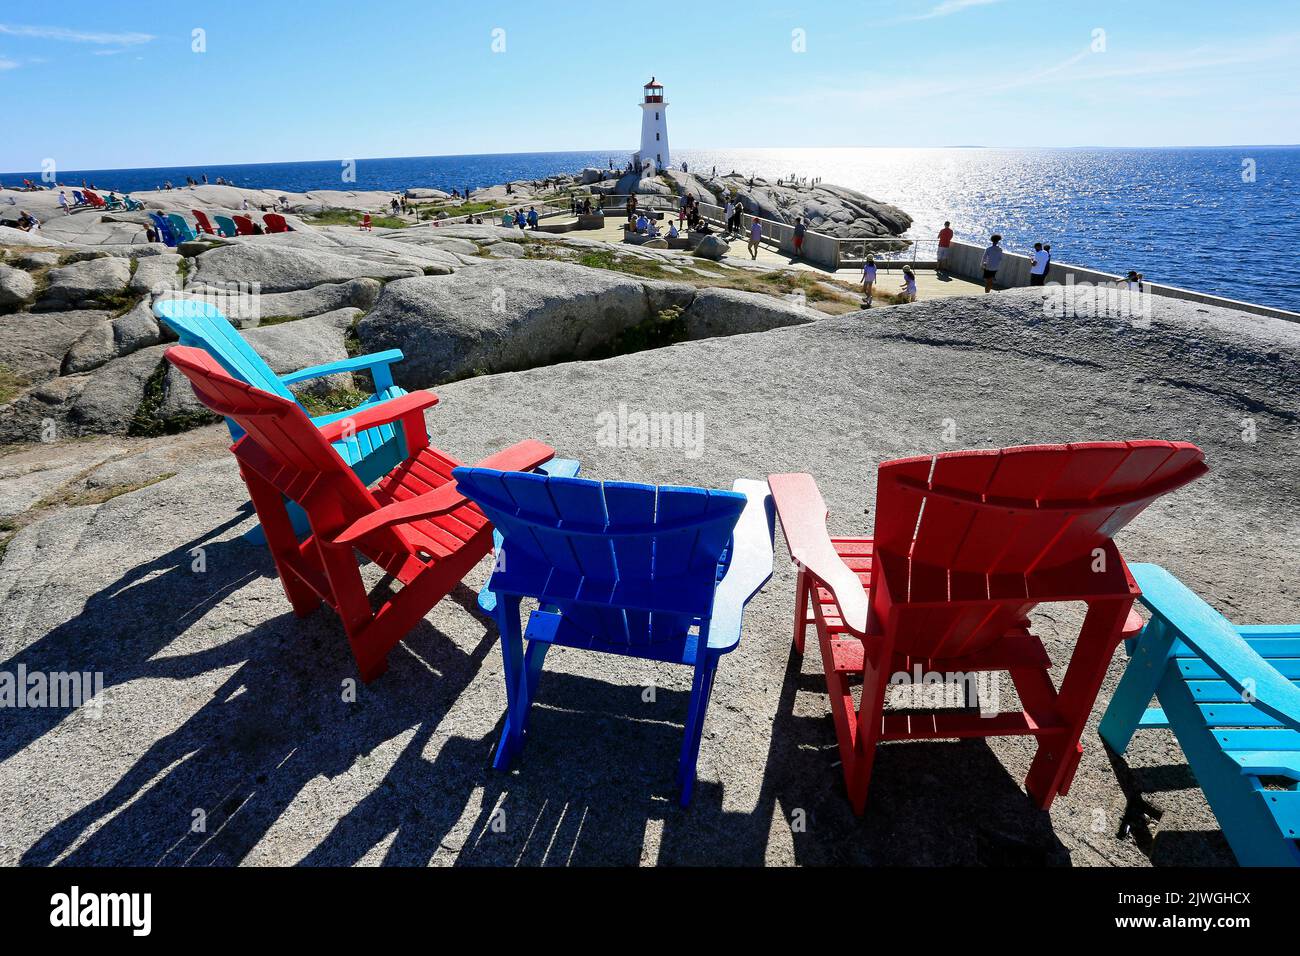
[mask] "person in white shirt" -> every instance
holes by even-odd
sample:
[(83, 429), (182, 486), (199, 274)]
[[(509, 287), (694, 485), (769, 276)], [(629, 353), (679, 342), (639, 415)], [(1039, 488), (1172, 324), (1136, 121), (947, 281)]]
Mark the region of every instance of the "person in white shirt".
[(1045, 283), (1049, 254), (1045, 251), (1042, 242), (1034, 243), (1033, 261), (1030, 270), (1030, 286), (1043, 286)]
[(729, 231), (730, 231), (735, 209), (734, 205), (729, 198), (725, 206), (724, 217), (724, 228)]
[(71, 213), (66, 195), (64, 191), (60, 190), (58, 197), (58, 203), (61, 209), (64, 211), (65, 215), (70, 215)]
[(872, 303), (875, 283), (877, 278), (877, 269), (873, 257), (869, 256), (864, 264), (862, 282), (864, 302), (866, 308), (872, 308)]

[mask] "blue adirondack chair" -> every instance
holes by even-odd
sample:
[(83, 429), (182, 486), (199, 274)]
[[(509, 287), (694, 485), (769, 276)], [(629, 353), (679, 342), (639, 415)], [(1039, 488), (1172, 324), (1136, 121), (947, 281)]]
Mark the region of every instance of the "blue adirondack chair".
[(174, 234), (178, 242), (196, 240), (197, 236), (186, 220), (178, 214), (170, 213), (166, 217), (170, 223)]
[[(1128, 566), (1142, 591), (1140, 599), (1154, 614), (1130, 648), (1132, 658), (1099, 727), (1102, 738), (1118, 753), (1123, 753), (1137, 729), (1168, 728), (1174, 732), (1238, 862), (1243, 865), (1300, 866), (1300, 689), (1300, 626), (1234, 626), (1163, 568), (1146, 563)], [(1147, 709), (1154, 694), (1161, 706)]]
[[(181, 344), (206, 349), (231, 375), (280, 397), (296, 401), (288, 386), (336, 374), (370, 371), (375, 392), (357, 408), (363, 408), (407, 393), (393, 382), (390, 365), (402, 360), (403, 352), (395, 349), (333, 362), (278, 376), (215, 306), (196, 299), (168, 299), (156, 301), (153, 306), (154, 314), (178, 335)], [(367, 486), (385, 475), (408, 457), (401, 427), (390, 424), (359, 431), (353, 436), (332, 445), (346, 463)], [(313, 423), (320, 426), (346, 418), (357, 409), (312, 418)], [(296, 529), (306, 531), (305, 516), (290, 508)], [(232, 439), (237, 441), (244, 433), (234, 421), (226, 420)]]
[(160, 238), (166, 246), (171, 247), (178, 245), (178, 240), (167, 217), (155, 212), (150, 212), (149, 215), (158, 233)]
[(79, 191), (73, 189), (72, 194), (74, 202), (74, 206), (79, 207), (84, 206), (88, 206), (89, 204), (84, 195)]
[(216, 226), (220, 231), (223, 237), (233, 237), (237, 235), (238, 231), (237, 227), (232, 218), (219, 215), (214, 215), (213, 220)]
[[(704, 719), (719, 659), (739, 644), (744, 605), (772, 574), (773, 509), (765, 482), (737, 480), (734, 492), (587, 480), (462, 467), (452, 471), (461, 492), (480, 505), (501, 536), (496, 567), (480, 605), (494, 607), (502, 640), (508, 707), (494, 766), (504, 769), (523, 746), (529, 708), (534, 700), (547, 649), (559, 645), (692, 666), (694, 677), (677, 776), (682, 806), (690, 803)], [(523, 597), (535, 598), (540, 604), (523, 629), (520, 614)]]

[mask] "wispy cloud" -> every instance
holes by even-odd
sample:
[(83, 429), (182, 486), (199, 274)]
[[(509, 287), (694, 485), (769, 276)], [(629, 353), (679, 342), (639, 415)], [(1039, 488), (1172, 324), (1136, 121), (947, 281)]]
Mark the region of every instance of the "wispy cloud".
[(20, 64), (16, 61), (4, 57), (0, 57), (0, 71), (14, 69), (18, 68)]
[(924, 20), (940, 18), (955, 14), (971, 8), (990, 5), (1003, 2), (1005, 0), (945, 0), (928, 11), (923, 13), (902, 18), (906, 20)]
[(0, 34), (11, 36), (79, 43), (120, 46), (134, 46), (148, 43), (155, 39), (155, 35), (139, 32), (123, 32), (119, 33), (77, 30), (61, 27), (32, 26), (24, 25), (0, 24)]

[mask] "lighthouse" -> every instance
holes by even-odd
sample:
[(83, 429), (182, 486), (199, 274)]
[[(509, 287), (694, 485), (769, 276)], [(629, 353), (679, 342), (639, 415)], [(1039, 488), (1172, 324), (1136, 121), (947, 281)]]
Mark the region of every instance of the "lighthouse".
[[(652, 77), (643, 89), (644, 96), (641, 105), (643, 112), (639, 159), (643, 173), (651, 175), (670, 166), (670, 158), (666, 119), (666, 111), (668, 104), (664, 101), (663, 86)], [(653, 162), (653, 168), (645, 168)]]

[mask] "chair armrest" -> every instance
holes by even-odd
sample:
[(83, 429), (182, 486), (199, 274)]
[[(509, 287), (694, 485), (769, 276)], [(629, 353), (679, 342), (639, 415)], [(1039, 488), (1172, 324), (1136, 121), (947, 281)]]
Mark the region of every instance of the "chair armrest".
[(438, 403), (438, 397), (431, 392), (417, 391), (381, 402), (363, 406), (340, 418), (319, 425), (320, 433), (330, 442), (340, 441), (348, 432), (352, 434), (384, 424), (389, 424), (412, 415), (419, 415), (423, 424), (422, 411)]
[[(437, 489), (404, 501), (392, 503), (360, 518), (333, 539), (332, 544), (344, 546), (350, 545), (363, 536), (382, 528), (408, 523), (452, 510), (468, 502), (454, 481), (450, 481)], [(529, 470), (554, 457), (554, 449), (541, 442), (529, 439), (498, 452), (479, 462), (475, 467), (503, 470)]]
[(794, 473), (769, 476), (768, 481), (792, 560), (812, 574), (820, 584), (830, 590), (842, 614), (844, 624), (860, 637), (866, 634), (869, 603), (867, 593), (855, 572), (847, 566), (835, 551), (826, 526), (827, 508), (814, 479), (808, 474)]
[[(367, 355), (354, 357), (307, 368), (291, 373), (279, 376), (281, 382), (287, 386), (305, 381), (337, 374), (347, 373), (369, 369), (379, 366), (386, 367), (403, 359), (403, 353), (397, 348)], [(384, 387), (376, 383), (377, 391), (392, 384), (390, 380)]]
[(716, 588), (708, 631), (708, 648), (726, 653), (739, 643), (744, 607), (771, 576), (773, 567), (774, 515), (771, 496), (765, 482), (741, 478), (733, 483), (733, 491), (743, 493), (748, 499), (733, 531), (727, 572)]
[(1249, 645), (1231, 623), (1165, 569), (1153, 564), (1133, 564), (1129, 569), (1141, 590), (1140, 601), (1170, 625), (1179, 639), (1201, 658), (1224, 680), (1256, 707), (1294, 729), (1300, 730), (1300, 690)]

